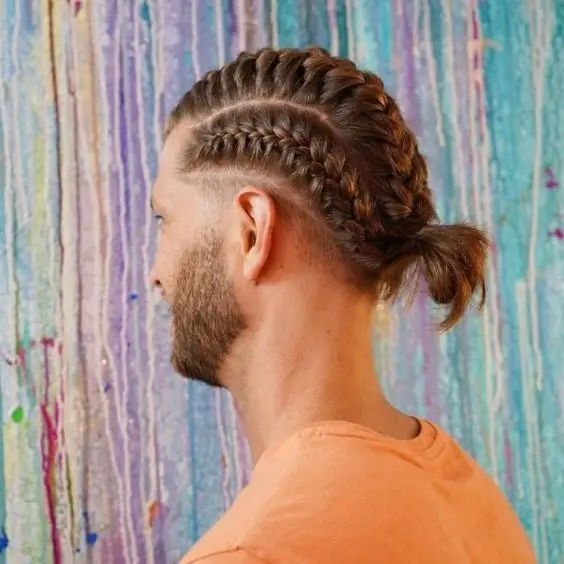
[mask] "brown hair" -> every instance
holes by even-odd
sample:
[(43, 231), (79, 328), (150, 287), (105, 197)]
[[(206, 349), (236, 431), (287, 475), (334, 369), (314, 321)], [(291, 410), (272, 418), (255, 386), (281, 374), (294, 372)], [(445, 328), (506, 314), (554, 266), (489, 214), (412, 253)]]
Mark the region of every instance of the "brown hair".
[(266, 48), (254, 53), (243, 52), (235, 61), (208, 73), (185, 95), (173, 111), (167, 126), (166, 135), (182, 121), (189, 120), (192, 135), (183, 156), (182, 169), (189, 171), (227, 169), (272, 179), (273, 175), (292, 188), (291, 192), (314, 210), (317, 216), (331, 233), (334, 244), (361, 284), (376, 290), (378, 298), (388, 300), (396, 298), (405, 283), (424, 277), (431, 299), (449, 309), (440, 329), (448, 329), (462, 316), (475, 292), (481, 291), (481, 306), (485, 298), (484, 269), (489, 243), (483, 232), (467, 224), (439, 225), (428, 183), (427, 167), (414, 135), (406, 125), (394, 99), (387, 94), (379, 76), (359, 70), (350, 60), (333, 57), (320, 48), (275, 50)]

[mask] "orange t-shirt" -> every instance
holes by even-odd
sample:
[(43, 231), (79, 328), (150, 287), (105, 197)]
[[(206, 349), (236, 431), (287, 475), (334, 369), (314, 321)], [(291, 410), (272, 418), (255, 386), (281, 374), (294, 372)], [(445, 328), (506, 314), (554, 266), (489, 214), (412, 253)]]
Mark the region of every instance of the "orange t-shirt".
[(533, 549), (520, 522), (499, 489), (470, 456), (465, 453), (445, 431), (426, 421), (421, 421), (421, 431), (417, 438), (406, 441), (391, 439), (349, 422), (323, 422), (304, 429), (278, 445), (266, 450), (256, 466), (250, 483), (240, 494), (231, 508), (183, 559), (181, 564), (265, 564), (415, 564), (528, 564), (536, 562)]

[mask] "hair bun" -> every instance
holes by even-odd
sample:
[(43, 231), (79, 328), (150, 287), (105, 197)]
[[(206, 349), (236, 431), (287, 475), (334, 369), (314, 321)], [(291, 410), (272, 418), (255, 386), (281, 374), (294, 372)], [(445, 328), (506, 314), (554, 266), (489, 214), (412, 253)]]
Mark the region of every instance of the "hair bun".
[(449, 308), (448, 314), (439, 327), (443, 330), (447, 330), (461, 317), (475, 293), (480, 292), (480, 309), (485, 301), (485, 264), (491, 244), (485, 233), (477, 228), (466, 224), (444, 225), (431, 224), (424, 227), (416, 237), (416, 244), (421, 261), (421, 274), (425, 280), (429, 294), (435, 303)]

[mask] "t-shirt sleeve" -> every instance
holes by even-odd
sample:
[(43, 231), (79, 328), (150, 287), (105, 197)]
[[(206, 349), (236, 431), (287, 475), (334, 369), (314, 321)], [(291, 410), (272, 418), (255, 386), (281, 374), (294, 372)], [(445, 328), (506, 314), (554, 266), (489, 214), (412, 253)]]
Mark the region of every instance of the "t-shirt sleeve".
[(193, 560), (189, 560), (190, 564), (268, 564), (268, 561), (250, 553), (244, 549), (235, 549), (227, 551), (216, 553)]

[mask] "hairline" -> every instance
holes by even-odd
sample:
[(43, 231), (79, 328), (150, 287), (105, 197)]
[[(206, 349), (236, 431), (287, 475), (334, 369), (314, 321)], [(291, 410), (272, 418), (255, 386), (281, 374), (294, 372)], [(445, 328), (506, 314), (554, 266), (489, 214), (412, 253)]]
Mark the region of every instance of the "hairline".
[(197, 187), (205, 201), (212, 200), (220, 211), (225, 211), (238, 191), (247, 186), (263, 189), (274, 201), (280, 213), (282, 221), (297, 233), (300, 246), (306, 257), (308, 264), (338, 276), (341, 270), (344, 278), (349, 278), (351, 273), (347, 274), (348, 263), (341, 257), (333, 234), (324, 222), (319, 212), (309, 205), (308, 199), (296, 194), (297, 187), (290, 181), (274, 173), (271, 178), (243, 167), (215, 165), (215, 166), (179, 172), (181, 179)]

